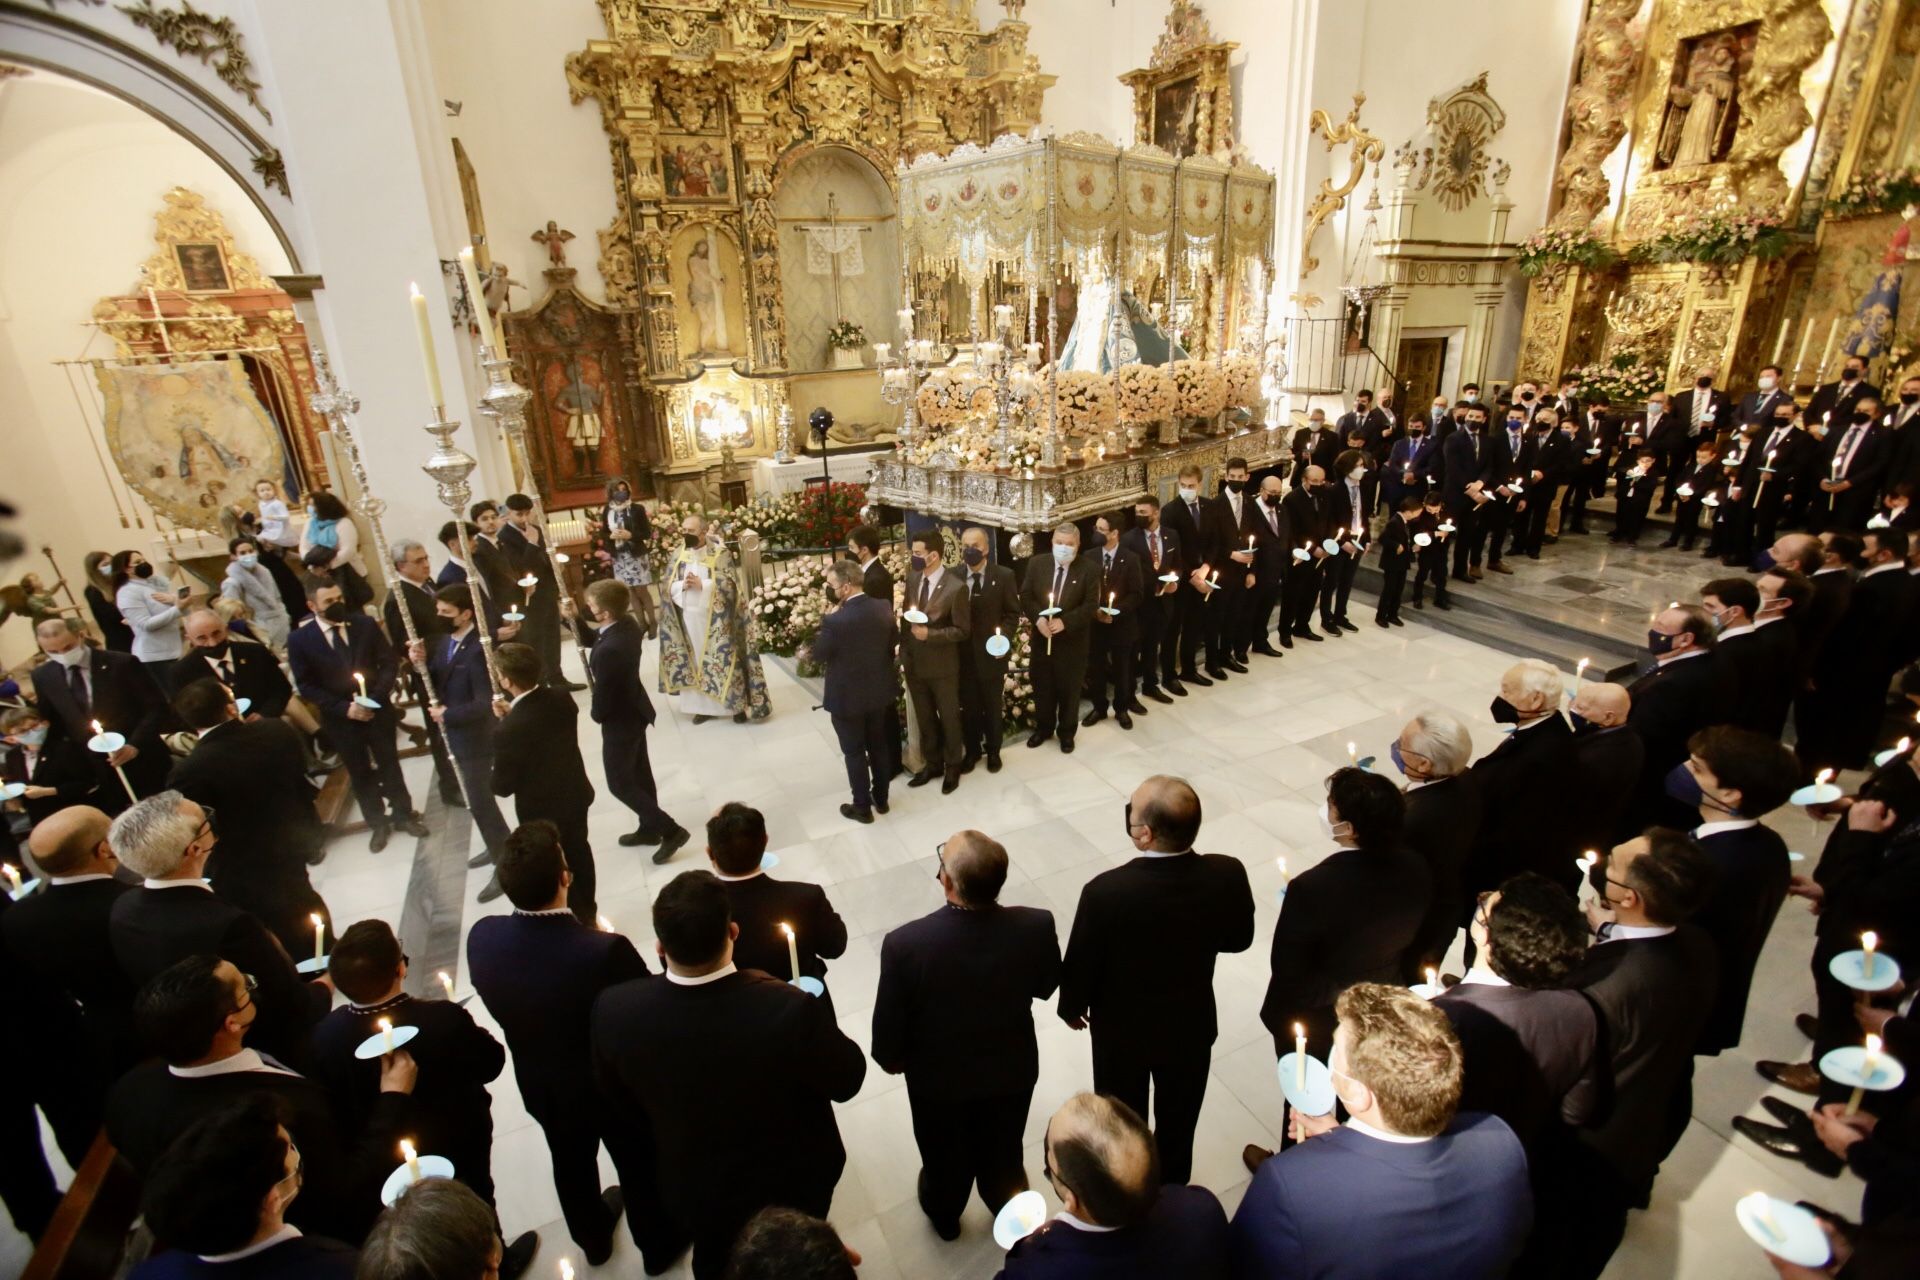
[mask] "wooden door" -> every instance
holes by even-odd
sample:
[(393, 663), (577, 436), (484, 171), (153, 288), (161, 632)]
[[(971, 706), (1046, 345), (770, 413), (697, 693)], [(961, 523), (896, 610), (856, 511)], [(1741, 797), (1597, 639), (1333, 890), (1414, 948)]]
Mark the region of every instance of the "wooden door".
[(1406, 385), (1406, 394), (1402, 403), (1406, 412), (1424, 413), (1434, 396), (1439, 393), (1448, 340), (1444, 337), (1403, 339), (1399, 348), (1397, 363)]

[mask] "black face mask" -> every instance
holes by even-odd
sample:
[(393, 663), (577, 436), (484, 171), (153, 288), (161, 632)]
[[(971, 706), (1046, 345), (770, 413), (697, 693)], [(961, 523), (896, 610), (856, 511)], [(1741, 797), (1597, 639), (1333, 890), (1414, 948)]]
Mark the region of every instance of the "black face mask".
[(143, 579), (150, 578), (153, 573), (153, 566), (149, 563), (144, 562), (133, 567), (131, 571), (134, 576)]
[(1531, 402), (1535, 397), (1535, 393), (1531, 391), (1523, 391), (1520, 397), (1523, 402)]
[(1784, 429), (1792, 426), (1794, 419), (1790, 416), (1785, 416), (1781, 417), (1776, 417), (1775, 424), (1776, 428)]
[(320, 612), (321, 617), (328, 622), (335, 623), (343, 622), (347, 614), (347, 608), (343, 600), (336, 600), (325, 606)]
[(1087, 545), (1090, 550), (1102, 550), (1107, 544), (1107, 536), (1096, 529), (1088, 535)]
[(979, 548), (969, 546), (962, 549), (962, 559), (969, 567), (978, 567), (985, 559), (985, 552)]
[(703, 540), (700, 535), (689, 533), (683, 533), (684, 546), (688, 549), (698, 549), (702, 544)]
[(205, 647), (199, 651), (204, 656), (217, 659), (226, 657), (230, 648), (231, 640), (223, 640), (216, 645)]
[(1490, 714), (1496, 723), (1509, 724), (1517, 724), (1521, 718), (1518, 708), (1503, 696), (1495, 696), (1490, 705)]
[(1856, 410), (1851, 416), (1850, 422), (1854, 425), (1863, 425), (1871, 420), (1872, 415), (1864, 411), (1860, 411)]
[(1708, 377), (1701, 377), (1696, 379), (1695, 387), (1703, 390), (1708, 389), (1712, 386), (1712, 379)]
[(1239, 494), (1244, 490), (1246, 481), (1242, 480), (1226, 480), (1222, 482), (1223, 484), (1223, 490), (1230, 493)]
[(1858, 380), (1861, 376), (1862, 372), (1861, 370), (1849, 367), (1844, 370), (1842, 376), (1842, 381), (1850, 383)]
[(1920, 402), (1920, 393), (1901, 393), (1899, 399), (1901, 404), (1909, 406)]

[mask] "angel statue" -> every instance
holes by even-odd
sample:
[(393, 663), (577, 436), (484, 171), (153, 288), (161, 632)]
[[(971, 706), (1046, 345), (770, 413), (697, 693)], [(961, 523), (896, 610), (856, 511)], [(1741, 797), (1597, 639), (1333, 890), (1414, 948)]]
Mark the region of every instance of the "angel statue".
[(1737, 82), (1737, 66), (1733, 48), (1721, 42), (1697, 52), (1690, 62), (1688, 82), (1669, 89), (1670, 108), (1660, 140), (1659, 155), (1669, 166), (1678, 168), (1713, 163), (1725, 124), (1733, 108)]

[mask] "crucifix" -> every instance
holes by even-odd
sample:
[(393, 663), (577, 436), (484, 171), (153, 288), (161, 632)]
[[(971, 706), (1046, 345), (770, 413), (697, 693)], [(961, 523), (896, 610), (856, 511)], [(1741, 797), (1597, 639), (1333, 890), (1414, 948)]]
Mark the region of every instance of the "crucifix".
[(847, 318), (842, 302), (842, 277), (864, 275), (864, 259), (857, 236), (872, 231), (869, 225), (841, 226), (836, 194), (829, 192), (827, 202), (827, 221), (823, 223), (800, 223), (797, 228), (807, 237), (809, 274), (831, 274), (835, 321)]

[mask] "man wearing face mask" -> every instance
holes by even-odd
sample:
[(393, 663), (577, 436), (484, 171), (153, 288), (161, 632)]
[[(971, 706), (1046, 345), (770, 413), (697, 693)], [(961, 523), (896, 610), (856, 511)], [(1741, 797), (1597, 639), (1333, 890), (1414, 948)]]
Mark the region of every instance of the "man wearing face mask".
[(1769, 686), (1790, 680), (1790, 667), (1771, 668), (1769, 646), (1761, 641), (1752, 621), (1760, 607), (1760, 594), (1752, 579), (1731, 577), (1711, 580), (1702, 588), (1702, 605), (1712, 618), (1718, 641), (1718, 657), (1730, 667), (1737, 695), (1731, 723), (1759, 732), (1764, 726), (1757, 722), (1758, 708), (1764, 705)]
[(1537, 561), (1544, 543), (1557, 540), (1558, 510), (1555, 503), (1562, 486), (1574, 485), (1583, 456), (1572, 432), (1577, 419), (1562, 420), (1556, 410), (1548, 408), (1536, 415), (1534, 438), (1535, 456), (1529, 474), (1524, 515), (1524, 529), (1514, 549)]
[(1807, 452), (1815, 443), (1798, 424), (1798, 409), (1789, 397), (1776, 400), (1762, 426), (1755, 431), (1746, 445), (1738, 467), (1733, 472), (1728, 496), (1736, 505), (1738, 511), (1729, 513), (1730, 526), (1725, 543), (1722, 563), (1732, 568), (1749, 564), (1755, 546), (1770, 546), (1776, 537), (1783, 511), (1789, 508)]
[(1268, 474), (1261, 480), (1259, 496), (1249, 509), (1248, 528), (1255, 539), (1254, 578), (1238, 644), (1239, 654), (1256, 653), (1273, 657), (1283, 656), (1272, 644), (1270, 634), (1274, 621), (1274, 610), (1280, 605), (1293, 545), (1288, 517), (1284, 509), (1283, 482), (1277, 474)]
[(1092, 618), (1103, 598), (1100, 565), (1079, 557), (1080, 535), (1077, 526), (1068, 522), (1053, 530), (1050, 557), (1034, 556), (1029, 562), (1022, 598), (1023, 608), (1032, 628), (1030, 649), (1037, 725), (1027, 741), (1028, 748), (1038, 748), (1058, 731), (1062, 753), (1072, 753), (1079, 720), (1078, 705), (1085, 680)]
[(1433, 449), (1430, 438), (1431, 430), (1425, 420), (1416, 419), (1408, 422), (1406, 433), (1394, 442), (1380, 471), (1380, 494), (1389, 511), (1399, 510), (1401, 499), (1407, 496), (1423, 496), (1427, 486), (1427, 473), (1421, 464), (1423, 452), (1431, 460)]
[(1309, 466), (1299, 475), (1296, 483), (1282, 501), (1282, 514), (1289, 533), (1288, 565), (1282, 585), (1281, 616), (1278, 632), (1282, 648), (1291, 648), (1294, 638), (1317, 642), (1324, 638), (1310, 627), (1312, 613), (1329, 557), (1323, 543), (1334, 532), (1320, 496), (1326, 484), (1326, 474), (1319, 466)]
[(1423, 981), (1425, 968), (1441, 964), (1468, 909), (1463, 874), (1482, 821), (1482, 800), (1477, 787), (1467, 776), (1473, 741), (1465, 725), (1447, 712), (1429, 709), (1414, 716), (1388, 747), (1394, 767), (1406, 778), (1404, 845), (1427, 865), (1433, 893), (1414, 938), (1405, 953), (1400, 976), (1409, 983)]
[(1524, 423), (1530, 423), (1537, 412), (1547, 406), (1540, 397), (1538, 384), (1529, 378), (1519, 383), (1510, 402), (1510, 408), (1521, 415)]
[(1879, 402), (1881, 389), (1865, 379), (1866, 361), (1862, 356), (1846, 355), (1839, 380), (1818, 386), (1806, 407), (1808, 424), (1825, 420), (1838, 429), (1850, 420), (1859, 399), (1869, 398)]
[(1629, 686), (1632, 704), (1628, 721), (1645, 745), (1645, 762), (1629, 813), (1630, 830), (1683, 823), (1689, 820), (1666, 796), (1662, 784), (1668, 772), (1687, 758), (1687, 743), (1699, 730), (1731, 720), (1737, 693), (1731, 669), (1714, 652), (1718, 642), (1710, 615), (1700, 605), (1674, 605), (1656, 614), (1648, 629), (1648, 646), (1656, 666)]
[(1629, 799), (1644, 767), (1645, 749), (1637, 734), (1627, 723), (1631, 709), (1631, 697), (1625, 687), (1602, 680), (1582, 680), (1569, 707), (1569, 716), (1574, 732), (1573, 754), (1579, 787), (1573, 796), (1574, 812), (1567, 816), (1575, 829), (1574, 847), (1582, 853), (1606, 849), (1627, 834), (1624, 817)]
[(1849, 422), (1842, 428), (1837, 420), (1824, 442), (1825, 456), (1808, 513), (1809, 528), (1864, 531), (1892, 453), (1888, 434), (1881, 425), (1881, 408), (1877, 399), (1863, 395), (1857, 399)]
[(1663, 514), (1673, 508), (1676, 498), (1675, 491), (1685, 478), (1685, 471), (1702, 441), (1714, 442), (1732, 427), (1735, 406), (1733, 400), (1715, 388), (1716, 368), (1704, 365), (1697, 369), (1693, 387), (1673, 397), (1672, 406), (1676, 424), (1684, 433), (1668, 457), (1666, 490), (1663, 494), (1659, 511)]
[(1452, 407), (1444, 396), (1436, 395), (1430, 405), (1426, 421), (1426, 429), (1429, 435), (1437, 436), (1442, 426), (1450, 416)]
[(245, 697), (250, 702), (244, 716), (249, 719), (278, 718), (285, 715), (294, 690), (272, 653), (260, 644), (231, 637), (224, 620), (213, 609), (195, 609), (183, 622), (189, 652), (177, 661), (169, 674), (169, 692), (176, 695), (195, 681), (213, 677), (231, 689), (236, 699)]
[(750, 644), (743, 600), (745, 592), (726, 549), (716, 541), (704, 515), (691, 512), (682, 522), (683, 548), (675, 553), (667, 571), (672, 607), (661, 612), (660, 690), (673, 697), (674, 707), (697, 725), (730, 713), (735, 723), (764, 720), (772, 713), (759, 655)]
[(1138, 666), (1142, 696), (1162, 704), (1171, 704), (1173, 696), (1186, 696), (1176, 670), (1181, 581), (1162, 581), (1169, 574), (1179, 580), (1184, 562), (1184, 550), (1177, 535), (1163, 525), (1161, 502), (1149, 493), (1134, 504), (1134, 525), (1122, 537), (1122, 545), (1132, 551), (1141, 566), (1145, 593), (1139, 615)]
[(1742, 708), (1743, 718), (1737, 722), (1777, 739), (1781, 738), (1792, 699), (1801, 682), (1799, 616), (1812, 599), (1812, 583), (1805, 575), (1787, 567), (1775, 567), (1759, 575), (1755, 583), (1759, 601), (1754, 617), (1754, 640), (1764, 655), (1761, 666), (1775, 675), (1761, 684), (1752, 708)]
[(1920, 379), (1920, 378), (1911, 376), (1900, 383), (1898, 403), (1893, 409), (1891, 421), (1883, 423), (1891, 439), (1889, 459), (1884, 487), (1890, 493), (1895, 484), (1920, 482)]
[(1176, 498), (1161, 509), (1161, 525), (1170, 532), (1181, 553), (1179, 568), (1181, 579), (1162, 642), (1167, 654), (1177, 654), (1179, 685), (1212, 686), (1213, 680), (1201, 674), (1198, 667), (1210, 620), (1203, 613), (1204, 595), (1195, 584), (1203, 563), (1209, 577), (1219, 566), (1208, 562), (1203, 531), (1206, 524), (1205, 503), (1200, 494), (1202, 471), (1197, 464), (1184, 465), (1177, 478)]
[(1486, 805), (1486, 816), (1466, 875), (1466, 889), (1471, 893), (1493, 888), (1509, 876), (1530, 869), (1571, 887), (1576, 834), (1565, 821), (1566, 798), (1579, 790), (1571, 730), (1560, 711), (1564, 689), (1562, 673), (1548, 662), (1525, 658), (1506, 670), (1489, 711), (1496, 724), (1514, 726), (1504, 742), (1474, 764), (1471, 775)]
[[(969, 598), (970, 637), (962, 655), (961, 702), (965, 750), (960, 769), (969, 773), (984, 754), (989, 772), (1000, 771), (1003, 730), (1004, 681), (1012, 650), (997, 657), (987, 648), (996, 635), (1011, 644), (1020, 625), (1020, 597), (1014, 571), (1005, 565), (989, 564), (989, 535), (986, 529), (973, 525), (961, 535), (964, 580)], [(1147, 680), (1150, 688), (1154, 677), (1149, 670)]]
[(967, 642), (970, 626), (970, 595), (957, 576), (947, 572), (938, 531), (915, 535), (910, 541), (910, 567), (906, 579), (905, 608), (924, 614), (925, 622), (909, 621), (900, 645), (903, 673), (919, 731), (925, 766), (908, 781), (910, 787), (922, 786), (940, 777), (944, 794), (958, 787), (964, 750), (959, 697), (961, 649)]
[(1244, 675), (1248, 670), (1237, 650), (1248, 600), (1249, 580), (1253, 575), (1255, 535), (1247, 526), (1251, 516), (1252, 499), (1246, 491), (1249, 469), (1245, 458), (1233, 457), (1226, 460), (1220, 494), (1203, 507), (1202, 547), (1204, 560), (1211, 568), (1207, 582), (1218, 581), (1218, 591), (1202, 591), (1213, 598), (1203, 600), (1202, 619), (1206, 625), (1207, 675), (1215, 681), (1225, 681), (1228, 671)]
[[(1512, 570), (1503, 563), (1503, 552), (1510, 528), (1518, 521), (1523, 532), (1537, 458), (1537, 443), (1528, 430), (1528, 417), (1520, 405), (1506, 409), (1503, 430), (1490, 434), (1479, 474), (1483, 493), (1492, 499), (1482, 508), (1474, 539), (1485, 546), (1486, 568), (1494, 573), (1511, 574)], [(1469, 559), (1477, 564), (1480, 559), (1478, 546)]]
[(1784, 371), (1779, 365), (1767, 365), (1759, 370), (1755, 390), (1740, 398), (1737, 421), (1742, 424), (1759, 426), (1764, 430), (1772, 428), (1774, 411), (1782, 404), (1792, 405), (1792, 397), (1783, 385)]
[(1446, 505), (1447, 520), (1456, 526), (1449, 539), (1453, 544), (1452, 577), (1460, 581), (1480, 580), (1484, 542), (1480, 530), (1486, 504), (1491, 500), (1481, 478), (1492, 448), (1485, 437), (1488, 418), (1484, 408), (1475, 404), (1465, 410), (1463, 428), (1449, 437), (1443, 449), (1441, 489)]
[(1323, 409), (1316, 407), (1309, 410), (1308, 425), (1295, 432), (1291, 448), (1293, 463), (1291, 474), (1298, 476), (1307, 465), (1330, 466), (1340, 449), (1345, 434), (1328, 426)]
[(1138, 644), (1138, 613), (1146, 592), (1141, 563), (1122, 545), (1107, 516), (1097, 517), (1085, 557), (1098, 562), (1105, 591), (1090, 630), (1086, 693), (1093, 706), (1081, 723), (1084, 728), (1105, 720), (1109, 705), (1109, 687), (1114, 718), (1122, 730), (1132, 729), (1132, 714), (1146, 712), (1135, 699), (1133, 680), (1134, 657)]
[(1434, 893), (1433, 877), (1425, 861), (1404, 843), (1405, 800), (1385, 776), (1351, 766), (1337, 770), (1326, 780), (1327, 799), (1319, 811), (1323, 836), (1335, 845), (1334, 851), (1288, 882), (1270, 952), (1270, 979), (1259, 1014), (1281, 1054), (1293, 1050), (1296, 1024), (1304, 1026), (1309, 1054), (1323, 1058), (1334, 1040), (1334, 1004), (1342, 990), (1358, 982), (1399, 982), (1406, 953), (1414, 945)]
[(1581, 380), (1578, 374), (1568, 373), (1561, 377), (1559, 394), (1549, 407), (1555, 410), (1561, 421), (1579, 421), (1582, 415), (1583, 403), (1581, 396)]
[(293, 678), (302, 696), (317, 707), (329, 739), (347, 767), (360, 810), (372, 831), (370, 850), (378, 854), (388, 845), (395, 826), (418, 838), (428, 834), (423, 818), (414, 810), (395, 746), (396, 716), (390, 700), (398, 669), (398, 657), (371, 618), (347, 611), (340, 586), (311, 579), (307, 595), (312, 615), (292, 632), (287, 649)]
[(1862, 540), (1843, 534), (1822, 535), (1834, 557), (1866, 566), (1849, 593), (1846, 607), (1813, 659), (1808, 688), (1795, 704), (1796, 748), (1808, 772), (1823, 767), (1864, 768), (1876, 742), (1886, 690), (1907, 651), (1914, 614), (1916, 587), (1904, 570), (1908, 539), (1903, 530), (1870, 530)]
[(1343, 631), (1359, 631), (1346, 612), (1359, 561), (1371, 544), (1371, 524), (1375, 493), (1369, 454), (1360, 450), (1347, 450), (1336, 459), (1335, 472), (1342, 480), (1322, 491), (1323, 522), (1334, 526), (1333, 538), (1339, 543), (1339, 552), (1324, 563), (1320, 579), (1319, 607), (1322, 629), (1327, 636), (1338, 638)]
[[(131, 655), (90, 647), (73, 619), (64, 617), (43, 620), (35, 626), (35, 639), (49, 660), (32, 670), (35, 701), (48, 719), (48, 734), (41, 751), (52, 758), (65, 758), (84, 751), (85, 766), (96, 779), (91, 801), (110, 813), (117, 813), (131, 802), (113, 766), (120, 765), (136, 794), (145, 796), (161, 789), (171, 762), (158, 734), (170, 723), (170, 712), (154, 680)], [(109, 755), (85, 750), (95, 723), (124, 736), (127, 744)]]

